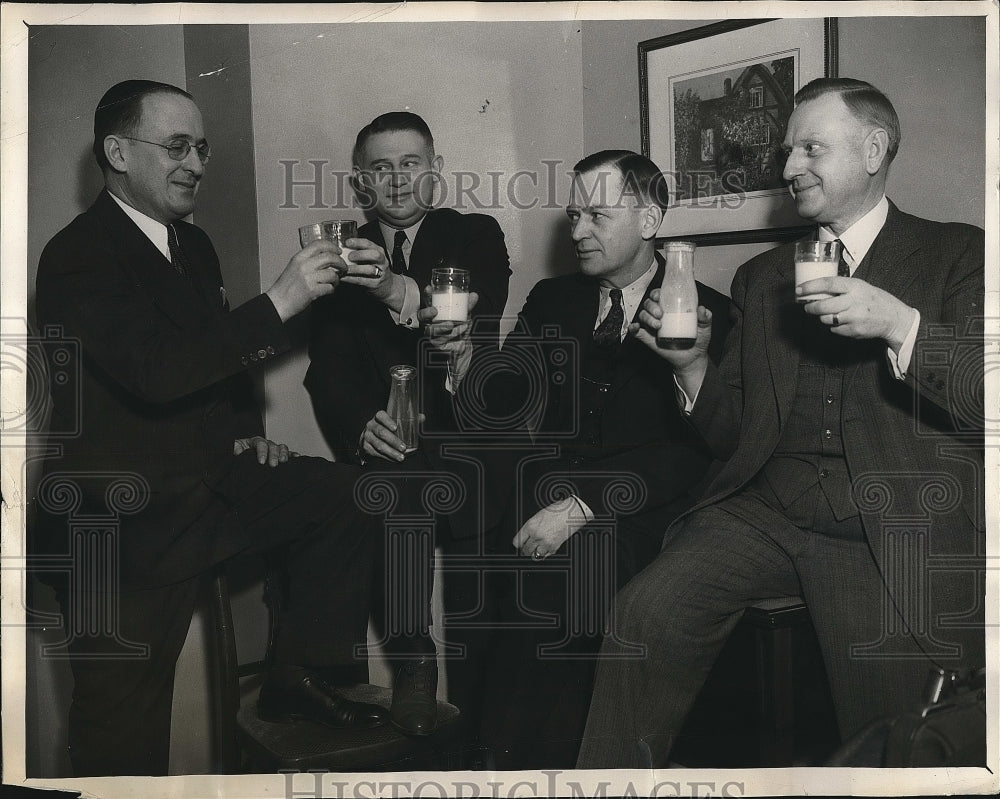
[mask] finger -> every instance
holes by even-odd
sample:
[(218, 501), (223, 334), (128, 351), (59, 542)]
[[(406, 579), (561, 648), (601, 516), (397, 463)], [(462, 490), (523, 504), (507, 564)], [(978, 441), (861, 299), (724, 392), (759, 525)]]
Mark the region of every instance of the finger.
[[(394, 445), (391, 441), (382, 439), (371, 435), (366, 435), (365, 442), (365, 448), (368, 453), (382, 458), (399, 462), (403, 460), (404, 456), (399, 447)], [(386, 434), (398, 441), (390, 432)]]
[(268, 446), (268, 464), (271, 468), (277, 466), (280, 461), (280, 446), (272, 443)]
[(278, 457), (279, 463), (285, 463), (289, 460), (290, 454), (289, 449), (286, 444), (282, 444), (279, 448), (278, 453)]
[(478, 293), (470, 290), (468, 301), (468, 310), (471, 312), (475, 307), (479, 299)]
[(634, 335), (636, 339), (645, 345), (654, 348), (657, 346), (655, 337), (653, 337), (647, 330), (637, 327), (637, 329)]
[(384, 410), (379, 410), (373, 420), (394, 433), (397, 429), (397, 425), (394, 419)]
[(657, 320), (661, 318), (663, 313), (658, 301), (653, 301), (652, 298), (647, 298), (641, 307), (641, 313), (645, 313), (648, 316)]
[(639, 312), (639, 322), (645, 327), (655, 331), (660, 329), (660, 322), (659, 318), (653, 316), (644, 309)]
[(699, 305), (697, 309), (697, 316), (698, 324), (702, 326), (706, 326), (710, 325), (713, 317), (712, 311), (704, 306)]
[(263, 465), (267, 462), (269, 450), (270, 449), (268, 441), (262, 438), (257, 438), (254, 442), (258, 463)]

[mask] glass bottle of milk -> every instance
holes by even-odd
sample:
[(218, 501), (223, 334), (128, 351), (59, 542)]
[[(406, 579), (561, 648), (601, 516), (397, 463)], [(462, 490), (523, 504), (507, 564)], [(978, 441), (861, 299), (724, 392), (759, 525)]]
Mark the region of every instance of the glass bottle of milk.
[(693, 270), (693, 256), (696, 246), (693, 242), (673, 241), (666, 243), (663, 248), (666, 264), (660, 291), (660, 306), (663, 313), (657, 335), (658, 346), (668, 349), (688, 349), (694, 345), (697, 334), (697, 316), (698, 296)]

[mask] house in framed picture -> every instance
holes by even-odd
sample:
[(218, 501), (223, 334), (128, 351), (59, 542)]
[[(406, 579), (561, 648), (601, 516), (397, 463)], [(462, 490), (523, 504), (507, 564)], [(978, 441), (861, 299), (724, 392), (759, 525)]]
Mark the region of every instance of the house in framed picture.
[(679, 187), (685, 198), (709, 198), (721, 195), (781, 188), (781, 138), (793, 106), (795, 57), (790, 55), (773, 60), (757, 62), (742, 68), (714, 71), (710, 75), (674, 81), (673, 91), (675, 138), (675, 161)]

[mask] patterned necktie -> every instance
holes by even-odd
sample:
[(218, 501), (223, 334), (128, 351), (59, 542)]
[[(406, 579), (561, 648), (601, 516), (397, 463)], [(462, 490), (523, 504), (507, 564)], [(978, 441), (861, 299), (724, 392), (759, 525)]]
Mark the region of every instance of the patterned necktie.
[(406, 262), (404, 258), (402, 246), (408, 240), (405, 231), (401, 230), (397, 230), (394, 239), (394, 247), (392, 252), (390, 269), (397, 274), (405, 274), (407, 270)]
[(840, 277), (850, 277), (850, 268), (845, 257), (846, 249), (843, 244), (843, 242), (838, 239), (836, 241), (840, 242), (841, 246), (840, 251), (840, 256), (837, 275)]
[(191, 264), (179, 243), (175, 225), (168, 225), (168, 247), (171, 258), (171, 262), (176, 271), (182, 276), (187, 276), (191, 268)]
[(606, 317), (594, 331), (594, 342), (602, 346), (621, 343), (621, 332), (624, 321), (624, 310), (622, 302), (622, 291), (618, 289), (611, 289), (610, 294), (612, 305)]

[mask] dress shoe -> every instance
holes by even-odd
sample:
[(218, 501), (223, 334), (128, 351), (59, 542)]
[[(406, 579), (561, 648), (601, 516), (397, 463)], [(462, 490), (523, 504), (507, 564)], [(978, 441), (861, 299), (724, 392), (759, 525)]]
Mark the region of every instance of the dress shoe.
[(373, 704), (352, 701), (344, 696), (335, 688), (314, 674), (306, 671), (299, 678), (287, 683), (268, 677), (262, 686), (258, 701), (258, 714), (262, 720), (270, 722), (289, 722), (306, 719), (340, 729), (367, 729), (383, 725), (387, 720), (387, 712), (383, 707)]
[(390, 712), (392, 725), (407, 735), (421, 736), (433, 733), (437, 726), (437, 705), (436, 694), (438, 675), (436, 657), (427, 657), (408, 660), (400, 665), (395, 675)]

